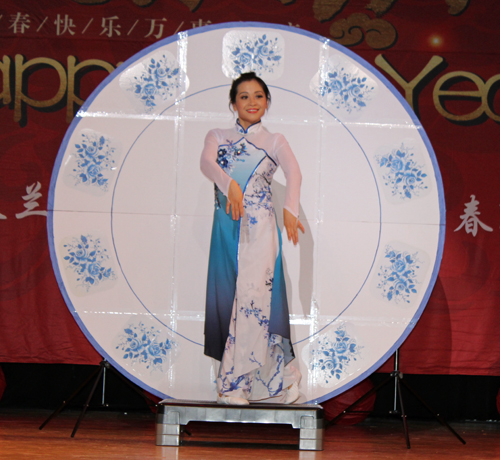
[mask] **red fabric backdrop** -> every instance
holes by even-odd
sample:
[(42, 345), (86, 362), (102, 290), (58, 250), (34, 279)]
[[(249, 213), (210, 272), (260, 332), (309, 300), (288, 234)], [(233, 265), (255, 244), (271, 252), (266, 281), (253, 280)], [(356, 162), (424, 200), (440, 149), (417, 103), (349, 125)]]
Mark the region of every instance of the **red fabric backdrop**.
[[(47, 242), (45, 209), (52, 168), (60, 143), (75, 112), (88, 95), (118, 64), (155, 41), (192, 27), (231, 21), (255, 21), (288, 24), (334, 39), (355, 51), (387, 76), (414, 107), (433, 145), (442, 172), (446, 198), (447, 226), (443, 264), (433, 293), (422, 318), (401, 349), (401, 368), (406, 373), (500, 375), (500, 343), (497, 332), (500, 321), (500, 192), (497, 181), (500, 170), (499, 139), (500, 103), (497, 91), (500, 85), (499, 28), (500, 4), (495, 0), (348, 0), (332, 2), (317, 0), (64, 0), (3, 0), (0, 8), (1, 72), (0, 102), (0, 362), (74, 363), (81, 364), (99, 363), (100, 358), (78, 328), (62, 299), (51, 266)], [(391, 371), (391, 363), (382, 368)]]

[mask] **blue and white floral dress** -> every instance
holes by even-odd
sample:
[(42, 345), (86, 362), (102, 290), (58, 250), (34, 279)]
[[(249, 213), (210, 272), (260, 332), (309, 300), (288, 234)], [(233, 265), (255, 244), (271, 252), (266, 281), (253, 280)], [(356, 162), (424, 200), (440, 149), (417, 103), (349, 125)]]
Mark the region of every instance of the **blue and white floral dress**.
[[(209, 263), (205, 324), (205, 354), (221, 361), (217, 382), (219, 394), (254, 400), (273, 398), (273, 402), (280, 402), (286, 388), (294, 382), (300, 380), (300, 372), (288, 363), (294, 358), (290, 337), (289, 316), (281, 253), (281, 234), (278, 228), (271, 193), (272, 178), (278, 166), (282, 167), (287, 180), (285, 207), (296, 216), (298, 215), (301, 176), (298, 164), (285, 138), (280, 134), (271, 134), (259, 122), (245, 130), (237, 121), (235, 128), (211, 130), (207, 135), (201, 161), (201, 168), (204, 174), (215, 183), (215, 207)], [(227, 194), (232, 179), (238, 183), (244, 195), (244, 216), (235, 222), (226, 212)]]

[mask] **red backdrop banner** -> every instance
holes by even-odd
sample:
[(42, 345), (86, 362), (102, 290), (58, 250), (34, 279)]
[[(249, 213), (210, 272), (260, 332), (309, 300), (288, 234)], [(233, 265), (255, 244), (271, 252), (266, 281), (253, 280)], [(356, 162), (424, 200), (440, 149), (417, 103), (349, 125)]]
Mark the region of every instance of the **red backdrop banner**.
[[(327, 2), (319, 0), (138, 0), (3, 0), (0, 10), (0, 36), (2, 47), (0, 66), (0, 307), (0, 362), (22, 362), (96, 364), (100, 359), (70, 314), (59, 291), (50, 262), (46, 230), (47, 196), (53, 164), (60, 144), (75, 113), (96, 86), (123, 61), (158, 40), (195, 27), (231, 21), (273, 22), (302, 28), (346, 45), (381, 71), (414, 108), (432, 142), (443, 178), (447, 212), (444, 257), (436, 286), (419, 323), (401, 348), (401, 371), (411, 373), (500, 375), (500, 341), (495, 339), (500, 321), (500, 205), (499, 175), (500, 70), (498, 21), (500, 5), (494, 0), (348, 0)], [(390, 362), (381, 369), (392, 370)]]

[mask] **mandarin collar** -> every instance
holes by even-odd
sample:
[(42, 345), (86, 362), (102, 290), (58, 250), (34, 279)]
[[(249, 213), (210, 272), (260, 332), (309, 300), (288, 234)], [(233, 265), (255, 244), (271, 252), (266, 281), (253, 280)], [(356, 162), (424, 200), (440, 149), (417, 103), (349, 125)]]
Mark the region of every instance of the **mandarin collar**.
[(235, 128), (238, 133), (243, 134), (249, 134), (254, 133), (261, 129), (262, 125), (261, 121), (258, 122), (251, 125), (245, 130), (241, 125), (239, 122), (239, 119), (237, 119), (235, 124)]

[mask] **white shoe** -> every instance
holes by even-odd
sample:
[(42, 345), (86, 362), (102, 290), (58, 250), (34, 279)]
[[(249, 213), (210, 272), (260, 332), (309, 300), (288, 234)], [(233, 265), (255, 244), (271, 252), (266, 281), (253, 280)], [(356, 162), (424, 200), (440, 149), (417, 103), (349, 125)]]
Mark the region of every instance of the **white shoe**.
[(234, 405), (249, 405), (249, 401), (243, 398), (239, 397), (221, 395), (219, 394), (217, 398), (217, 403), (219, 404)]
[(300, 396), (299, 390), (297, 381), (295, 382), (287, 389), (285, 397), (284, 404), (291, 404), (298, 400)]

